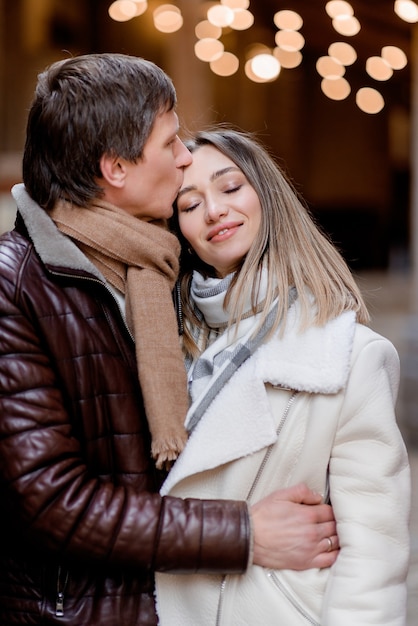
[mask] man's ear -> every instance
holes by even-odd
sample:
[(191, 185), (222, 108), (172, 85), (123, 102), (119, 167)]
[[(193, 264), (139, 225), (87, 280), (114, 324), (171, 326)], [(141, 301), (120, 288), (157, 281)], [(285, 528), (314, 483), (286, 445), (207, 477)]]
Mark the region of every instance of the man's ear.
[(122, 188), (125, 182), (127, 171), (124, 160), (110, 155), (104, 154), (100, 160), (100, 167), (103, 177), (111, 187)]

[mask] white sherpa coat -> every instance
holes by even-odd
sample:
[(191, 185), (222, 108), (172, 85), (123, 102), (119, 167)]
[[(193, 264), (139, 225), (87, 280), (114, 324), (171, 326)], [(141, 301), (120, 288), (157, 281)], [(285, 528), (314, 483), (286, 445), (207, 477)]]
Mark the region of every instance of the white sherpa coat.
[[(395, 420), (394, 410), (399, 378), (398, 355), (390, 342), (366, 327), (355, 323), (354, 314), (346, 313), (322, 327), (311, 328), (302, 334), (297, 333), (298, 306), (298, 302), (290, 308), (288, 325), (284, 338), (274, 337), (245, 362), (212, 403), (193, 433), (185, 449), (166, 480), (162, 492), (182, 497), (247, 499), (250, 505), (275, 489), (304, 482), (319, 493), (329, 494), (336, 519), (341, 550), (334, 567), (325, 570), (289, 571), (269, 571), (254, 565), (242, 576), (171, 575), (157, 573), (157, 600), (161, 626), (305, 626), (309, 624), (325, 626), (404, 626), (406, 610), (406, 578), (409, 552), (408, 523), (410, 500), (410, 480), (407, 453)], [(260, 476), (256, 477), (265, 458), (266, 462)]]

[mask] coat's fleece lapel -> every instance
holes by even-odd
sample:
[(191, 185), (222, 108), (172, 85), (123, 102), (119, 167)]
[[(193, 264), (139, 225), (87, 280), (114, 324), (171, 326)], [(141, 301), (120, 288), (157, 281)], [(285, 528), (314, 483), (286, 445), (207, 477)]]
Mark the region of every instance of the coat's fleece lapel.
[(298, 307), (296, 303), (289, 311), (289, 319), (284, 336), (280, 338), (276, 336), (258, 349), (256, 353), (244, 363), (216, 397), (193, 432), (184, 451), (176, 462), (163, 487), (162, 494), (168, 493), (172, 486), (190, 475), (213, 468), (264, 448), (276, 440), (276, 419), (272, 414), (265, 387), (265, 382), (303, 391), (315, 393), (336, 393), (347, 384), (355, 326), (355, 313), (347, 312), (321, 327), (313, 327), (302, 333), (297, 333)]
[(351, 311), (344, 313), (321, 327), (311, 327), (302, 333), (298, 333), (299, 304), (295, 303), (289, 311), (288, 320), (286, 331), (281, 339), (271, 341), (261, 347), (255, 355), (257, 363), (257, 373), (263, 380), (295, 389), (315, 393), (336, 393), (344, 387), (347, 381), (350, 367), (350, 361), (355, 329), (355, 313)]

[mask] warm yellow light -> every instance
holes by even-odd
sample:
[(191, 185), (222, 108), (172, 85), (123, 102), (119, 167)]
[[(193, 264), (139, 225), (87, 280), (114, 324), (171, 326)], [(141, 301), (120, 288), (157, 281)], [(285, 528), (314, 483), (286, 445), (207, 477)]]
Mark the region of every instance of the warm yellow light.
[(234, 19), (230, 25), (232, 29), (241, 31), (248, 29), (252, 26), (254, 22), (254, 18), (253, 14), (249, 11), (244, 9), (234, 9)]
[(148, 8), (148, 4), (147, 0), (132, 0), (135, 2), (137, 9), (136, 7), (136, 12), (135, 17), (139, 16), (146, 12), (147, 8)]
[(281, 30), (275, 33), (275, 41), (277, 46), (287, 51), (294, 51), (301, 50), (305, 44), (305, 40), (301, 33), (295, 31)]
[(405, 53), (399, 48), (395, 46), (386, 46), (382, 48), (381, 53), (382, 57), (389, 65), (392, 69), (396, 70), (400, 70), (404, 68), (407, 64), (407, 57)]
[(339, 34), (347, 36), (352, 36), (357, 35), (361, 28), (360, 23), (354, 16), (341, 15), (333, 18), (332, 23), (333, 27)]
[(303, 59), (302, 55), (300, 51), (294, 51), (292, 52), (283, 50), (279, 47), (275, 47), (273, 51), (273, 55), (277, 58), (282, 68), (292, 69), (300, 65)]
[(325, 8), (328, 15), (332, 18), (334, 18), (341, 15), (352, 16), (354, 15), (354, 11), (350, 3), (342, 0), (332, 0), (327, 3)]
[(132, 0), (115, 0), (109, 7), (108, 11), (109, 15), (113, 20), (121, 22), (127, 21), (131, 19), (137, 15), (137, 7), (136, 3)]
[(381, 81), (389, 80), (393, 76), (393, 71), (386, 61), (381, 57), (376, 56), (372, 56), (367, 59), (366, 64), (366, 71), (373, 79)]
[(238, 9), (244, 9), (244, 10), (248, 9), (250, 4), (250, 0), (220, 0), (220, 4), (227, 6), (233, 10)]
[[(196, 42), (194, 48), (197, 58), (210, 64), (211, 71), (220, 76), (230, 76), (237, 72), (240, 62), (237, 56), (224, 50), (224, 44), (219, 41), (225, 27), (242, 32), (254, 25), (254, 16), (249, 9), (250, 0), (213, 0), (205, 3), (208, 17), (195, 25)], [(276, 48), (272, 49), (262, 44), (253, 44), (249, 50), (244, 70), (248, 78), (259, 83), (273, 81), (278, 77), (282, 68), (296, 68), (302, 61), (301, 49), (305, 46), (305, 39), (299, 31), (303, 25), (303, 17), (294, 10), (278, 10), (272, 18), (278, 30), (275, 35)], [(319, 57), (316, 64), (317, 73), (322, 77), (321, 88), (325, 95), (334, 100), (342, 100), (350, 94), (351, 86), (344, 77), (347, 67), (357, 61), (357, 53), (354, 47), (344, 41), (337, 41), (328, 46), (328, 56)], [(409, 63), (406, 55), (399, 47), (388, 45), (382, 48), (380, 56), (369, 57), (366, 62), (366, 73), (376, 81), (390, 80), (394, 70), (401, 70)], [(362, 26), (354, 14), (353, 5), (345, 0), (332, 0), (327, 2), (325, 8), (335, 30), (342, 35), (348, 37), (358, 34)], [(177, 31), (183, 24), (182, 12), (175, 4), (162, 4), (153, 11), (154, 26), (162, 32), (169, 33)], [(148, 7), (148, 0), (114, 0), (107, 11), (114, 21), (124, 22), (144, 13)], [(376, 89), (365, 87), (357, 91), (356, 102), (359, 108), (367, 113), (378, 113), (385, 105), (383, 97)], [(402, 19), (410, 23), (418, 22), (418, 0), (394, 0), (394, 11)]]
[(321, 88), (324, 94), (329, 98), (333, 100), (342, 100), (348, 97), (351, 91), (350, 85), (346, 79), (341, 77), (337, 79), (323, 78), (321, 82)]
[(411, 0), (396, 0), (394, 4), (394, 11), (400, 18), (409, 23), (416, 23), (418, 20), (418, 7), (416, 3)]
[(153, 12), (153, 16), (158, 16), (158, 15), (167, 11), (170, 12), (174, 12), (178, 14), (181, 14), (181, 10), (175, 5), (169, 4), (162, 4), (157, 7)]
[(251, 64), (251, 59), (250, 59), (246, 61), (244, 68), (245, 73), (248, 78), (252, 81), (257, 83), (261, 83), (270, 82), (263, 79), (254, 74)]
[(345, 66), (350, 66), (355, 62), (357, 58), (357, 54), (354, 48), (349, 44), (345, 42), (334, 42), (329, 46), (328, 50), (328, 54), (335, 59)]
[(165, 6), (170, 6), (170, 8), (165, 8), (164, 10), (154, 11), (153, 16), (155, 28), (161, 32), (168, 33), (172, 33), (178, 31), (182, 27), (183, 23), (183, 18), (177, 7), (172, 8), (169, 4)]
[(262, 54), (271, 54), (271, 51), (272, 52), (270, 48), (264, 44), (260, 43), (254, 43), (249, 46), (246, 51), (246, 58), (251, 60), (254, 56)]
[(218, 39), (222, 34), (222, 29), (212, 24), (207, 20), (203, 20), (196, 25), (195, 30), (196, 37), (199, 39), (209, 38)]
[(259, 54), (251, 59), (251, 68), (254, 74), (260, 78), (267, 81), (274, 80), (279, 75), (280, 71), (280, 64), (277, 58), (271, 54)]
[(195, 53), (196, 57), (203, 61), (207, 62), (214, 61), (222, 55), (224, 51), (224, 44), (217, 39), (208, 38), (204, 38), (196, 42), (194, 48)]
[(317, 71), (322, 77), (330, 79), (335, 79), (341, 77), (345, 74), (345, 68), (340, 62), (333, 58), (328, 56), (323, 56), (318, 59), (316, 63), (316, 67)]
[(273, 20), (277, 28), (285, 30), (298, 30), (302, 27), (303, 23), (303, 19), (297, 12), (289, 10), (281, 10), (273, 15)]
[(227, 6), (221, 5), (214, 5), (208, 9), (207, 13), (207, 17), (210, 22), (216, 26), (223, 28), (231, 25), (234, 19), (234, 11)]
[(237, 57), (233, 54), (229, 52), (224, 52), (219, 58), (215, 60), (210, 62), (210, 67), (212, 71), (216, 74), (220, 76), (230, 76), (237, 72), (239, 65), (239, 61)]
[(385, 103), (382, 95), (377, 90), (367, 87), (359, 89), (356, 95), (356, 103), (359, 108), (363, 111), (370, 114), (375, 114), (379, 112), (383, 109)]

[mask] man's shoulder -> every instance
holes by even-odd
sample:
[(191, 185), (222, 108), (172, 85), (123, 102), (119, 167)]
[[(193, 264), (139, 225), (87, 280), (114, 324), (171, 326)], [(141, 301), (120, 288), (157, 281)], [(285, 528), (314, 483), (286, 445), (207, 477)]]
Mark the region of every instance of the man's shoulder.
[(16, 285), (20, 277), (24, 276), (24, 269), (30, 261), (35, 262), (36, 255), (34, 253), (33, 243), (21, 233), (16, 230), (8, 231), (0, 236), (0, 284), (11, 283)]
[(17, 263), (22, 262), (27, 255), (29, 249), (33, 247), (29, 239), (15, 229), (4, 233), (0, 237), (0, 264), (6, 268), (10, 268)]

